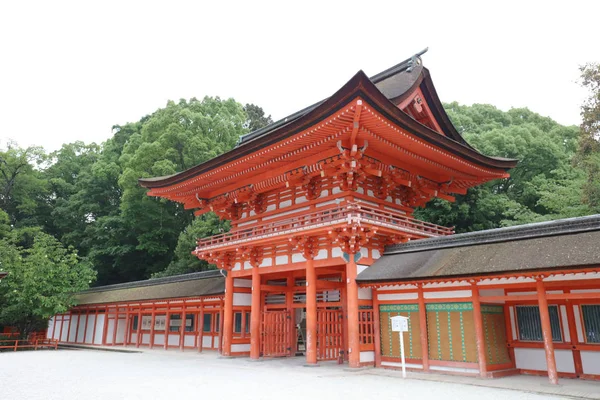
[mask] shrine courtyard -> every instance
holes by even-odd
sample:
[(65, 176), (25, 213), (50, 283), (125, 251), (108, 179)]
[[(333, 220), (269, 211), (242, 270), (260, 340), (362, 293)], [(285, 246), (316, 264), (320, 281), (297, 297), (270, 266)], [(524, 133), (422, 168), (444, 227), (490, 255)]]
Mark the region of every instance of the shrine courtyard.
[(560, 385), (549, 385), (546, 378), (523, 375), (491, 380), (468, 377), (413, 373), (404, 380), (398, 371), (368, 368), (353, 370), (335, 363), (321, 363), (319, 367), (305, 368), (302, 357), (269, 360), (254, 362), (246, 358), (222, 359), (214, 352), (166, 352), (158, 350), (145, 350), (141, 352), (124, 352), (89, 350), (60, 350), (7, 353), (0, 355), (1, 399), (61, 400), (198, 398), (207, 397), (230, 399), (324, 399), (344, 398), (349, 399), (388, 398), (449, 399), (474, 400), (513, 399), (532, 400), (576, 398), (600, 398), (598, 382), (563, 379)]

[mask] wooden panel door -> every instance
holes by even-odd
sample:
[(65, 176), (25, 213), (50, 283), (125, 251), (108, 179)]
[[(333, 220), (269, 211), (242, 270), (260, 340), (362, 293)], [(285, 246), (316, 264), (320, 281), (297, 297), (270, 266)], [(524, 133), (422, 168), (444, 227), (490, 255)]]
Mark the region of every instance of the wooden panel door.
[(317, 311), (317, 359), (321, 361), (326, 360), (334, 360), (338, 359), (340, 353), (343, 349), (343, 317), (342, 310), (335, 310), (321, 309)]
[(262, 334), (261, 347), (263, 357), (280, 357), (292, 355), (291, 354), (290, 313), (286, 310), (284, 311), (267, 311), (263, 312)]

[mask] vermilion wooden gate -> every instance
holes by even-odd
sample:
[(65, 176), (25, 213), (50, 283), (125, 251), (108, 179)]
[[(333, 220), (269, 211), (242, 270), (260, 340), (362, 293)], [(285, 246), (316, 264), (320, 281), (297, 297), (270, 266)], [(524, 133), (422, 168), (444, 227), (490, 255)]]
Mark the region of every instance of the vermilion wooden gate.
[(317, 356), (318, 360), (336, 360), (343, 348), (343, 315), (341, 310), (334, 310), (322, 309), (317, 311)]
[(263, 357), (281, 357), (291, 355), (290, 313), (287, 311), (263, 311), (262, 337), (262, 341), (261, 345)]

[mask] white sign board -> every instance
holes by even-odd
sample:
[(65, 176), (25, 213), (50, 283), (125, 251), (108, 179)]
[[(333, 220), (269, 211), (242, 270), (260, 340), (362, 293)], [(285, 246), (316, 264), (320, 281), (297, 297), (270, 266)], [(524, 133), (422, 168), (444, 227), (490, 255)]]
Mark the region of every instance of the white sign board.
[(402, 316), (393, 316), (395, 317), (391, 317), (392, 327), (392, 331), (395, 332), (408, 332), (408, 317)]
[(394, 332), (399, 332), (400, 344), (401, 355), (402, 371), (403, 378), (406, 378), (405, 354), (404, 349), (404, 336), (403, 332), (408, 332), (408, 317), (402, 316), (395, 316), (391, 318), (392, 330)]

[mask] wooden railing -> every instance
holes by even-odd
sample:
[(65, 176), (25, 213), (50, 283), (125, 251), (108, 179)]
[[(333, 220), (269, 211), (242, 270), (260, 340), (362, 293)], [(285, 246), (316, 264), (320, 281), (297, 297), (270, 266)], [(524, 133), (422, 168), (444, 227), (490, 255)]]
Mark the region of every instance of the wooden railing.
[(426, 222), (395, 212), (357, 204), (352, 204), (342, 207), (324, 208), (314, 212), (272, 222), (265, 221), (251, 227), (241, 227), (235, 230), (225, 233), (198, 240), (197, 250), (223, 246), (235, 242), (272, 236), (288, 233), (298, 232), (324, 226), (345, 223), (349, 224), (353, 222), (365, 222), (397, 230), (403, 232), (430, 237), (454, 234), (453, 228), (444, 227)]
[(36, 339), (32, 340), (28, 339), (0, 339), (0, 349), (9, 349), (15, 351), (22, 349), (27, 349), (27, 348), (36, 350), (43, 348), (52, 348), (57, 349), (58, 344), (58, 340), (54, 339), (48, 339), (44, 338), (42, 339)]

